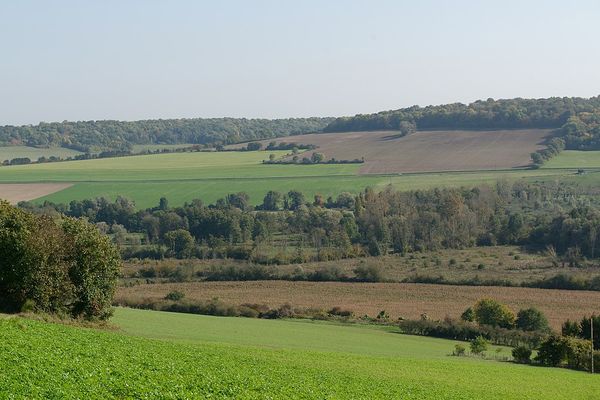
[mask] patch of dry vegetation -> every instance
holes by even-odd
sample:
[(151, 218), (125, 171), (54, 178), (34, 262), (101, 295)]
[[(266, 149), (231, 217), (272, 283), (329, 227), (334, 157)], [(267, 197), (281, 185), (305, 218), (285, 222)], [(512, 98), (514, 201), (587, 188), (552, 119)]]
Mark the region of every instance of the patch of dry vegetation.
[(376, 316), (383, 309), (394, 319), (399, 317), (417, 319), (424, 313), (434, 319), (442, 319), (447, 316), (458, 317), (468, 307), (473, 305), (478, 299), (489, 297), (507, 305), (515, 311), (522, 308), (537, 307), (546, 314), (552, 328), (559, 329), (561, 324), (567, 319), (577, 319), (598, 311), (600, 300), (600, 292), (556, 290), (506, 287), (484, 287), (399, 283), (357, 283), (323, 282), (255, 281), (249, 282), (195, 282), (133, 285), (119, 288), (116, 301), (145, 299), (158, 300), (163, 298), (170, 292), (179, 291), (185, 294), (186, 299), (195, 300), (209, 300), (216, 297), (229, 304), (259, 303), (274, 307), (287, 303), (297, 307), (329, 309), (335, 307), (354, 311), (356, 315)]

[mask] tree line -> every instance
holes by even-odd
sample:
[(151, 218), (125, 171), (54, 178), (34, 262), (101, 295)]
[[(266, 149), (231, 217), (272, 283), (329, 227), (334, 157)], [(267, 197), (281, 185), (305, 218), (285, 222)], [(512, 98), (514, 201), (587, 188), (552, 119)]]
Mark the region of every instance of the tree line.
[(373, 130), (399, 130), (405, 134), (417, 130), (429, 130), (444, 129), (448, 130), (521, 129), (541, 128), (554, 129), (557, 136), (562, 138), (567, 149), (577, 149), (581, 150), (600, 149), (600, 96), (588, 98), (568, 97), (556, 97), (544, 99), (493, 99), (481, 100), (468, 104), (457, 103), (426, 107), (414, 106), (396, 110), (384, 111), (373, 114), (360, 114), (353, 117), (338, 117), (324, 128), (324, 132), (364, 131)]
[(35, 125), (13, 126), (0, 126), (0, 145), (26, 145), (36, 147), (49, 147), (54, 146), (70, 148), (87, 153), (106, 151), (120, 151), (131, 152), (133, 144), (179, 144), (183, 143), (198, 144), (221, 145), (322, 131), (322, 130), (333, 118), (294, 118), (270, 120), (266, 119), (222, 118), (195, 118), (191, 119), (176, 119), (129, 121), (118, 121), (112, 120), (41, 123)]
[[(376, 256), (387, 254), (510, 244), (526, 246), (555, 254), (555, 261), (577, 267), (583, 258), (597, 258), (600, 254), (600, 205), (592, 193), (578, 186), (559, 183), (530, 183), (519, 181), (514, 183), (499, 182), (494, 186), (424, 190), (400, 192), (388, 188), (379, 192), (368, 188), (358, 194), (342, 193), (335, 198), (316, 195), (309, 200), (302, 192), (293, 190), (286, 193), (268, 191), (259, 205), (253, 207), (246, 192), (231, 194), (209, 205), (197, 200), (172, 208), (164, 197), (156, 207), (139, 210), (131, 200), (120, 197), (114, 202), (104, 198), (71, 202), (67, 205), (22, 203), (21, 207), (40, 213), (59, 213), (78, 218), (85, 218), (97, 225), (121, 244), (133, 244), (123, 248), (126, 257), (228, 258), (241, 259), (264, 264), (281, 264), (331, 260), (369, 255)], [(143, 238), (142, 243), (127, 243), (127, 235), (132, 232)]]

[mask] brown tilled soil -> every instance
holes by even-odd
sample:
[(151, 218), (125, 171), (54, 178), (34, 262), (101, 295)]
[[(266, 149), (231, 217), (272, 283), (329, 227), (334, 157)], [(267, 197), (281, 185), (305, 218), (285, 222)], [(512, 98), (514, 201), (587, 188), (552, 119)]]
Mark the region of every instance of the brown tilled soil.
[(506, 304), (516, 312), (521, 308), (535, 306), (546, 314), (552, 327), (559, 330), (562, 323), (567, 319), (577, 319), (595, 312), (600, 314), (600, 292), (555, 290), (507, 287), (482, 287), (400, 283), (355, 283), (321, 282), (259, 281), (250, 282), (199, 282), (156, 284), (146, 284), (119, 288), (117, 298), (134, 300), (151, 299), (155, 300), (162, 299), (168, 293), (175, 290), (183, 291), (188, 299), (197, 300), (208, 300), (216, 297), (229, 304), (258, 303), (276, 307), (286, 303), (299, 307), (310, 307), (326, 309), (336, 306), (353, 311), (358, 315), (366, 315), (374, 316), (381, 310), (386, 310), (392, 318), (404, 317), (414, 319), (425, 313), (433, 319), (439, 319), (449, 316), (458, 318), (467, 307), (472, 305), (479, 299), (486, 297), (492, 298)]
[[(529, 154), (544, 147), (543, 142), (551, 131), (540, 129), (523, 130), (471, 131), (421, 131), (402, 137), (395, 131), (350, 132), (303, 135), (274, 139), (277, 142), (313, 144), (318, 146), (317, 152), (323, 153), (326, 159), (335, 158), (339, 160), (359, 159), (364, 157), (365, 162), (360, 169), (361, 174), (371, 174), (417, 172), (477, 170), (486, 169), (503, 169), (528, 166), (531, 162)], [(301, 157), (311, 156), (312, 152), (302, 153)], [(271, 140), (262, 141), (265, 146)]]
[(15, 204), (21, 201), (26, 201), (35, 199), (49, 194), (54, 193), (72, 186), (70, 183), (29, 183), (27, 184), (0, 184), (0, 199), (6, 200), (11, 203)]

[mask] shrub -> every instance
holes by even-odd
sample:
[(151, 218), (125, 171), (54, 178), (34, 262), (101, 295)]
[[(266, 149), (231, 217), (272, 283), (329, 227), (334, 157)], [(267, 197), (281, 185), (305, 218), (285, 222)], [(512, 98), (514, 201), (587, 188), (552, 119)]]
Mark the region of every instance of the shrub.
[(475, 320), (481, 325), (487, 325), (509, 329), (514, 326), (515, 316), (507, 307), (491, 299), (482, 299), (477, 302), (474, 307)]
[(454, 350), (452, 354), (454, 356), (464, 356), (466, 352), (466, 349), (464, 345), (460, 344), (456, 344)]
[(469, 306), (461, 315), (461, 320), (468, 322), (473, 322), (475, 319), (475, 314), (472, 308), (470, 307)]
[(533, 308), (524, 309), (520, 310), (517, 314), (516, 323), (516, 327), (525, 331), (546, 331), (549, 329), (548, 322), (545, 316), (542, 312), (537, 309), (532, 307)]
[(473, 340), (471, 341), (470, 346), (471, 352), (476, 355), (478, 355), (482, 354), (488, 349), (489, 343), (487, 339), (486, 339), (482, 336), (478, 336)]
[(356, 276), (356, 281), (367, 282), (380, 282), (384, 281), (383, 275), (380, 268), (375, 265), (362, 265), (353, 270), (353, 271)]
[(17, 312), (23, 309), (63, 314), (90, 319), (107, 319), (112, 313), (111, 305), (121, 264), (118, 251), (107, 236), (101, 234), (95, 226), (84, 221), (71, 218), (56, 221), (48, 217), (34, 215), (11, 206), (5, 202), (0, 202), (0, 310), (7, 312)]
[(568, 338), (563, 336), (556, 335), (552, 335), (542, 342), (538, 350), (538, 353), (535, 359), (541, 364), (549, 366), (558, 366), (566, 360), (569, 350)]
[(530, 348), (521, 345), (515, 348), (513, 348), (512, 353), (513, 359), (514, 357), (515, 362), (525, 364), (530, 363), (531, 353), (532, 355), (532, 351)]
[(177, 301), (182, 300), (185, 296), (186, 295), (182, 292), (176, 290), (168, 293), (165, 297), (166, 300)]

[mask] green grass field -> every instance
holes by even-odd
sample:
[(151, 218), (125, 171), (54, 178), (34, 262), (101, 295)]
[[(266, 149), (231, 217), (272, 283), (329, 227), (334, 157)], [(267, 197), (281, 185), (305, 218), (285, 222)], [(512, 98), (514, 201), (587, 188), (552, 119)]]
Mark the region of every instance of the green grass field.
[(545, 163), (543, 168), (600, 168), (600, 151), (579, 151), (567, 150), (560, 153), (558, 156), (551, 159), (546, 163)]
[[(253, 204), (260, 204), (265, 194), (270, 190), (285, 192), (292, 190), (301, 190), (309, 198), (318, 193), (327, 196), (335, 196), (344, 191), (355, 193), (369, 186), (381, 189), (390, 184), (397, 190), (422, 189), (449, 186), (471, 186), (484, 183), (492, 184), (499, 179), (566, 179), (594, 184), (600, 182), (600, 174), (574, 175), (577, 168), (600, 166), (600, 152), (565, 152), (549, 162), (547, 167), (536, 170), (518, 169), (514, 170), (409, 174), (397, 175), (358, 175), (359, 164), (337, 165), (265, 165), (261, 162), (273, 153), (281, 157), (285, 152), (262, 152), (216, 152), (174, 153), (7, 167), (0, 168), (0, 183), (43, 182), (71, 182), (75, 184), (62, 191), (40, 198), (38, 202), (46, 200), (61, 203), (103, 196), (112, 199), (120, 195), (134, 200), (139, 208), (155, 206), (161, 197), (167, 197), (173, 206), (198, 198), (206, 202), (212, 202), (230, 193), (243, 191), (248, 193)], [(579, 153), (585, 153), (582, 159)]]
[(17, 158), (29, 158), (34, 161), (43, 156), (47, 157), (54, 156), (64, 158), (81, 154), (79, 151), (69, 149), (60, 147), (44, 148), (38, 148), (26, 146), (2, 146), (0, 149), (0, 162)]
[(446, 356), (454, 343), (450, 341), (400, 335), (376, 328), (344, 326), (322, 323), (208, 317), (119, 309), (114, 320), (125, 332), (99, 331), (15, 318), (0, 318), (0, 398), (12, 398), (167, 399), (202, 398), (273, 399), (597, 399), (600, 394), (600, 380), (586, 373), (557, 369), (531, 367), (467, 357), (458, 358)]

